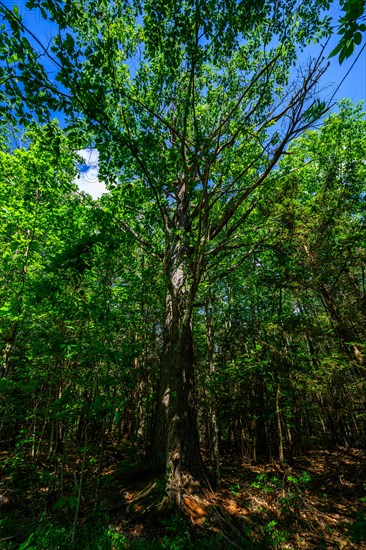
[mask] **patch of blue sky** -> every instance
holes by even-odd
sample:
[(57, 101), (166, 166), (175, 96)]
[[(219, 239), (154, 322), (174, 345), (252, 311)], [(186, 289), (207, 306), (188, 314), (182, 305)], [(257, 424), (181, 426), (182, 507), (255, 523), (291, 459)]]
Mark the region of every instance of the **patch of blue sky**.
[(92, 196), (93, 199), (98, 199), (102, 194), (107, 192), (104, 182), (99, 179), (99, 154), (96, 148), (86, 148), (78, 151), (79, 156), (86, 162), (78, 164), (79, 174), (75, 181), (81, 191), (85, 192)]

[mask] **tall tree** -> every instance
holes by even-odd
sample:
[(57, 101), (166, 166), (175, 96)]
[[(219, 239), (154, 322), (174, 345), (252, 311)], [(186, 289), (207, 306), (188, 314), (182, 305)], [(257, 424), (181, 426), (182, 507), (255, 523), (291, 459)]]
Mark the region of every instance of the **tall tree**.
[[(320, 12), (330, 4), (327, 0), (294, 1), (266, 0), (253, 3), (248, 0), (211, 2), (196, 0), (67, 1), (31, 0), (27, 5), (39, 8), (58, 30), (48, 48), (25, 28), (16, 10), (11, 11), (1, 2), (3, 16), (12, 33), (0, 35), (0, 49), (4, 63), (1, 71), (3, 110), (5, 115), (11, 114), (11, 107), (24, 121), (31, 112), (43, 119), (51, 109), (66, 112), (69, 126), (89, 132), (100, 154), (101, 176), (112, 186), (120, 186), (118, 196), (124, 211), (122, 229), (131, 234), (145, 251), (161, 262), (166, 289), (166, 312), (153, 455), (156, 465), (167, 472), (167, 494), (169, 505), (181, 505), (183, 489), (194, 480), (204, 482), (206, 478), (200, 455), (195, 403), (194, 363), (192, 333), (192, 313), (203, 274), (213, 272), (216, 278), (222, 277), (244, 261), (264, 237), (259, 229), (254, 239), (242, 228), (256, 212), (257, 200), (270, 184), (272, 174), (290, 142), (324, 113), (325, 105), (316, 99), (318, 81), (325, 69), (318, 58), (299, 70), (297, 78), (291, 78), (298, 50), (328, 31)], [(17, 99), (9, 106), (9, 97)]]

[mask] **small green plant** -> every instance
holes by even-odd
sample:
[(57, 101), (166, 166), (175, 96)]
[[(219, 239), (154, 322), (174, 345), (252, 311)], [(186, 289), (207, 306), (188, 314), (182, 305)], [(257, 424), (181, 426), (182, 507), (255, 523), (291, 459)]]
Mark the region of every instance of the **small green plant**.
[(277, 489), (279, 489), (282, 485), (281, 481), (275, 476), (269, 477), (267, 474), (263, 473), (256, 476), (256, 480), (250, 486), (259, 490), (262, 490), (267, 493), (273, 493)]
[(56, 548), (62, 550), (67, 550), (70, 546), (70, 534), (67, 529), (59, 527), (56, 525), (47, 525), (45, 520), (42, 519), (39, 524), (38, 529), (30, 534), (26, 540), (19, 545), (18, 550), (48, 550), (52, 548)]
[(230, 485), (229, 489), (232, 494), (237, 497), (239, 496), (241, 492), (241, 488), (240, 484)]
[(362, 512), (359, 512), (356, 517), (355, 522), (347, 524), (348, 532), (353, 542), (358, 544), (359, 543), (366, 541), (366, 513)]
[(297, 512), (300, 508), (302, 500), (301, 492), (289, 491), (285, 496), (279, 499), (280, 507), (282, 513), (287, 514)]
[(33, 546), (32, 541), (34, 541), (35, 537), (35, 533), (31, 533), (27, 540), (20, 544), (18, 550), (36, 550), (36, 548), (37, 547)]
[(118, 532), (111, 527), (109, 527), (104, 534), (104, 540), (100, 540), (97, 549), (102, 550), (109, 548), (113, 548), (113, 550), (122, 549), (126, 547), (127, 540), (126, 536)]
[(174, 514), (171, 518), (168, 519), (163, 522), (166, 528), (166, 534), (163, 538), (161, 548), (168, 550), (183, 550), (191, 546), (190, 539), (190, 535), (189, 531), (188, 526), (184, 518), (178, 514)]
[(285, 514), (296, 512), (299, 510), (301, 505), (303, 501), (303, 497), (302, 495), (304, 487), (311, 481), (311, 476), (306, 471), (302, 471), (301, 474), (296, 476), (291, 474), (286, 476), (286, 480), (290, 487), (286, 494), (282, 498), (278, 499), (281, 506), (281, 512)]
[(280, 531), (277, 527), (277, 522), (273, 520), (268, 523), (268, 524), (264, 526), (262, 530), (264, 535), (263, 542), (266, 545), (271, 548), (282, 549), (284, 545), (288, 543), (289, 533), (286, 531)]
[(288, 483), (292, 484), (292, 485), (304, 487), (308, 484), (309, 484), (311, 480), (311, 476), (308, 472), (304, 471), (302, 471), (299, 475), (295, 475), (289, 474), (286, 478)]

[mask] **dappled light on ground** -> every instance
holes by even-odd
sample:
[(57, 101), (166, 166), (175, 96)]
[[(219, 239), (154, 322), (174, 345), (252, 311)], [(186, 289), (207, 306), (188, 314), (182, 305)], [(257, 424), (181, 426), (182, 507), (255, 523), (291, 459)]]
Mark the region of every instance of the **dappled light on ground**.
[[(92, 462), (86, 468), (75, 537), (75, 544), (93, 539), (90, 548), (228, 548), (361, 548), (366, 539), (365, 503), (366, 497), (364, 454), (360, 449), (341, 449), (331, 451), (319, 450), (307, 452), (293, 459), (291, 466), (281, 466), (276, 460), (266, 464), (255, 464), (244, 462), (235, 455), (226, 455), (222, 465), (223, 475), (220, 487), (198, 494), (194, 486), (183, 495), (183, 512), (181, 516), (166, 509), (164, 505), (164, 481), (150, 472), (148, 466), (130, 458), (107, 453), (108, 461), (101, 470), (98, 486), (96, 488), (97, 472)], [(70, 548), (69, 538), (75, 516), (75, 489), (82, 465), (75, 455), (75, 462), (63, 471), (63, 495), (53, 492), (50, 480), (60, 475), (56, 468), (51, 470), (42, 461), (37, 464), (38, 475), (32, 463), (8, 470), (9, 476), (2, 467), (0, 512), (1, 516), (0, 548), (16, 548), (30, 536), (29, 527), (40, 524), (44, 539), (37, 539), (36, 548), (47, 548), (47, 544), (52, 544), (52, 531), (58, 540), (57, 545), (48, 548)], [(3, 465), (12, 458), (2, 452)]]

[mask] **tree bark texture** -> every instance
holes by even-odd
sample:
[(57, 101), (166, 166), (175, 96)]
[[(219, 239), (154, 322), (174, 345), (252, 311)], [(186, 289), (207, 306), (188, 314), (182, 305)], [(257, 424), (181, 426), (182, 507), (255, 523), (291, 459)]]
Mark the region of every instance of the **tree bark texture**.
[(154, 461), (159, 468), (167, 472), (167, 492), (169, 504), (173, 506), (181, 506), (183, 489), (192, 483), (203, 481), (205, 477), (200, 454), (199, 441), (195, 402), (195, 391), (191, 318), (181, 328), (178, 321), (174, 316), (170, 297), (168, 295), (167, 316), (164, 338), (164, 346), (161, 370), (161, 375), (159, 396), (153, 452)]
[(192, 315), (193, 303), (197, 290), (199, 278), (199, 271), (193, 259), (194, 252), (189, 245), (190, 224), (189, 215), (189, 205), (186, 200), (184, 184), (177, 195), (177, 204), (173, 223), (175, 231), (166, 238), (171, 244), (166, 253), (166, 263), (165, 272), (167, 281), (166, 314), (163, 341), (163, 351), (161, 365), (160, 382), (153, 449), (153, 461), (159, 469), (166, 471), (167, 479), (166, 491), (169, 505), (181, 507), (183, 490), (193, 490), (194, 486), (205, 480), (204, 468), (201, 461), (195, 399), (194, 359), (192, 329)]

